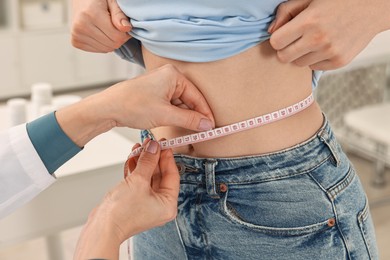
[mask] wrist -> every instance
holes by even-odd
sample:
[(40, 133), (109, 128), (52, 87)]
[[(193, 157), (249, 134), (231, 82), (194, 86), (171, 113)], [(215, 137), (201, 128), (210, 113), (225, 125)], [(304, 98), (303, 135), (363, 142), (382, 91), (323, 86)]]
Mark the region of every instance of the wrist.
[(90, 237), (94, 243), (90, 243), (90, 246), (86, 248), (85, 253), (85, 259), (119, 259), (119, 251), (121, 243), (113, 233), (108, 227), (104, 227), (100, 228), (101, 224), (98, 226), (93, 227), (96, 232), (93, 232), (93, 237), (94, 238)]
[(119, 259), (119, 249), (122, 242), (114, 231), (115, 230), (112, 224), (109, 219), (107, 212), (103, 212), (98, 210), (93, 213), (89, 217), (87, 222), (81, 233), (76, 250), (74, 259), (78, 260), (93, 259), (106, 259), (108, 260)]
[(94, 95), (77, 103), (59, 110), (56, 113), (56, 117), (59, 124), (63, 130), (74, 143), (81, 147), (85, 146), (90, 140), (99, 135), (110, 130), (115, 126), (115, 122), (109, 117), (104, 103), (99, 100), (98, 96)]

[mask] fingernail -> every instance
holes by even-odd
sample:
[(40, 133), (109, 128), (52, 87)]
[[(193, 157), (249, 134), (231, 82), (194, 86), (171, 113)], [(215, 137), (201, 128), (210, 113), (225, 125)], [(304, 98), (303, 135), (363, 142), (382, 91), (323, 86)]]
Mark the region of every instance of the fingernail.
[(131, 26), (130, 22), (126, 19), (122, 19), (121, 22), (122, 25), (125, 26)]
[(158, 144), (156, 141), (152, 140), (150, 141), (149, 141), (146, 147), (146, 152), (153, 154), (155, 154), (157, 152)]
[(213, 129), (212, 128), (212, 122), (208, 119), (204, 118), (202, 119), (201, 119), (199, 124), (198, 129), (204, 131)]

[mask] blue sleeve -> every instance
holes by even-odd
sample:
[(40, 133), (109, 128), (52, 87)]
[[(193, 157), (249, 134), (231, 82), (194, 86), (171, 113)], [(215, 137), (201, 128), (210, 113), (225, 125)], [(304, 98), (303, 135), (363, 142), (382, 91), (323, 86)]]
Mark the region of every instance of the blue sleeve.
[(143, 67), (145, 67), (145, 66), (142, 53), (141, 42), (133, 37), (129, 40), (118, 49), (115, 50), (115, 53), (123, 59), (129, 61), (129, 62), (137, 64)]
[(57, 169), (83, 149), (75, 144), (64, 132), (59, 125), (55, 116), (55, 112), (53, 112), (37, 119), (27, 124), (27, 132), (32, 143), (45, 166), (50, 174), (54, 173)]

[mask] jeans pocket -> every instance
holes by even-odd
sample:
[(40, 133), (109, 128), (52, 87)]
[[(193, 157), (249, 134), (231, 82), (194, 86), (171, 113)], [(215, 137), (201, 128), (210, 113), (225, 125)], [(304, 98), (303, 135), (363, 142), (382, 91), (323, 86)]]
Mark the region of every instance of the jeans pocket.
[(379, 259), (377, 245), (376, 247), (376, 242), (374, 228), (369, 209), (367, 198), (366, 199), (366, 203), (364, 208), (358, 215), (358, 222), (360, 229), (369, 257), (369, 259), (374, 260)]
[(325, 194), (309, 176), (304, 174), (298, 176), (261, 183), (237, 184), (228, 184), (228, 189), (221, 198), (220, 203), (220, 208), (221, 212), (230, 222), (252, 230), (278, 236), (297, 236), (324, 231), (334, 227), (336, 223), (331, 203)]

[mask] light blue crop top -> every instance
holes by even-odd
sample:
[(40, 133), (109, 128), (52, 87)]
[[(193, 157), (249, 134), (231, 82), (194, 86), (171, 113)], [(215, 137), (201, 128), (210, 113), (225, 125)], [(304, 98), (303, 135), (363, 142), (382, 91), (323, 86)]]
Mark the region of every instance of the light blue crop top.
[[(226, 0), (169, 0), (165, 1), (159, 0), (117, 0), (120, 7), (126, 15), (130, 17), (133, 28), (130, 34), (134, 37), (115, 52), (125, 59), (144, 66), (140, 43), (151, 52), (159, 56), (172, 59), (191, 62), (208, 62), (226, 58), (244, 51), (270, 38), (268, 31), (269, 24), (273, 21), (276, 8), (284, 0), (254, 0), (248, 1)], [(321, 72), (315, 71), (313, 75), (313, 87), (317, 85)]]

